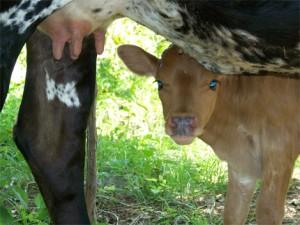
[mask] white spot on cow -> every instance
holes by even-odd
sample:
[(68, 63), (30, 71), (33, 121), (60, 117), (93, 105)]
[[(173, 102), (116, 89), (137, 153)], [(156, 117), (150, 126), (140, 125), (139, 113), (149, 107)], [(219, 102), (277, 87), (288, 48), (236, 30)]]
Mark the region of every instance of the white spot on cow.
[(186, 9), (182, 9), (174, 2), (163, 0), (143, 1), (145, 0), (133, 0), (128, 2), (128, 6), (131, 10), (124, 10), (124, 15), (138, 22), (147, 26), (147, 27), (160, 34), (163, 34), (166, 38), (172, 37), (173, 40), (176, 36), (176, 40), (181, 39), (177, 36), (182, 34), (178, 32), (174, 32), (174, 29), (177, 29), (183, 26), (184, 22), (181, 13), (186, 13), (187, 16)]
[(239, 125), (237, 128), (237, 129), (240, 133), (247, 134), (248, 134), (248, 130), (246, 129), (244, 125)]
[(299, 50), (300, 52), (300, 42), (299, 42), (296, 48), (296, 50)]
[(286, 64), (286, 62), (282, 59), (280, 58), (276, 58), (272, 60), (271, 63), (281, 66), (287, 65)]
[(258, 37), (255, 36), (244, 30), (239, 29), (236, 29), (232, 31), (243, 39), (246, 40), (253, 42), (257, 42), (259, 41)]
[(233, 38), (232, 36), (232, 32), (228, 29), (222, 26), (218, 27), (213, 27), (213, 31), (214, 30), (216, 35), (212, 35), (212, 38), (213, 40), (218, 42), (219, 44), (223, 42), (222, 41), (226, 42), (229, 46), (233, 47), (237, 45), (237, 44)]
[(251, 184), (256, 180), (252, 177), (248, 176), (242, 176), (244, 177), (239, 177), (239, 182), (244, 185), (247, 186), (250, 184)]
[(245, 174), (241, 174), (233, 170), (231, 172), (234, 178), (234, 179), (238, 180), (238, 181), (241, 185), (246, 186), (253, 184), (256, 180), (256, 178)]
[(58, 100), (63, 103), (69, 107), (76, 107), (76, 108), (80, 107), (80, 103), (78, 95), (76, 89), (76, 84), (74, 81), (66, 83), (67, 84), (57, 84), (54, 80), (50, 78), (48, 73), (46, 70), (46, 94), (48, 101), (53, 101), (56, 96)]

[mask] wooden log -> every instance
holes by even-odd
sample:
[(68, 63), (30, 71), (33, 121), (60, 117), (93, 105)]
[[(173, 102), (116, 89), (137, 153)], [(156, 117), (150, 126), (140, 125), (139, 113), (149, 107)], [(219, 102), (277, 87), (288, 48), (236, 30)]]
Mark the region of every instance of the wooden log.
[(97, 173), (96, 164), (96, 154), (97, 142), (96, 119), (96, 102), (97, 90), (97, 86), (96, 84), (95, 91), (95, 98), (93, 103), (92, 106), (89, 119), (87, 131), (87, 135), (86, 168), (86, 179), (85, 192), (86, 202), (89, 218), (91, 222), (95, 221), (96, 194), (97, 185), (96, 178)]

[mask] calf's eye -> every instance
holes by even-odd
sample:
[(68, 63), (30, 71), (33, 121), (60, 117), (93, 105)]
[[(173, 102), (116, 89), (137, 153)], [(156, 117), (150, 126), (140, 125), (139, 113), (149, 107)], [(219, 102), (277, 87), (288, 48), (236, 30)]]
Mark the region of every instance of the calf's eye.
[(163, 82), (160, 80), (155, 80), (155, 82), (157, 85), (158, 90), (161, 90), (163, 87)]
[(216, 90), (218, 84), (218, 80), (214, 79), (212, 80), (211, 80), (209, 84), (209, 88), (212, 90)]

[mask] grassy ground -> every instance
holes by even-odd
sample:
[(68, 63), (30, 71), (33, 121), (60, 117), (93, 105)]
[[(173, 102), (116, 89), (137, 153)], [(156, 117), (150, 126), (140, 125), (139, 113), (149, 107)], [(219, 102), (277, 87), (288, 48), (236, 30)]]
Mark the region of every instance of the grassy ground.
[[(98, 179), (97, 202), (97, 225), (111, 224), (152, 225), (190, 224), (194, 225), (217, 224), (222, 224), (222, 215), (224, 203), (224, 195), (226, 191), (226, 165), (217, 159), (210, 148), (199, 140), (189, 146), (185, 147), (176, 145), (164, 134), (161, 108), (157, 95), (153, 80), (134, 76), (123, 67), (116, 55), (116, 45), (132, 43), (139, 45), (158, 56), (168, 44), (162, 38), (143, 28), (126, 20), (117, 22), (110, 30), (105, 52), (98, 60), (98, 71), (97, 122), (98, 134), (97, 161)], [(19, 78), (21, 74), (17, 74), (12, 84), (8, 100), (3, 111), (0, 115), (0, 225), (5, 224), (49, 224), (48, 215), (41, 197), (25, 162), (12, 141), (12, 127), (16, 117), (23, 89), (23, 80)], [(295, 175), (288, 195), (285, 224), (300, 224), (300, 176)], [(254, 203), (253, 202), (248, 223), (254, 223)], [(24, 54), (19, 61), (24, 69)], [(300, 169), (300, 160), (296, 167)]]

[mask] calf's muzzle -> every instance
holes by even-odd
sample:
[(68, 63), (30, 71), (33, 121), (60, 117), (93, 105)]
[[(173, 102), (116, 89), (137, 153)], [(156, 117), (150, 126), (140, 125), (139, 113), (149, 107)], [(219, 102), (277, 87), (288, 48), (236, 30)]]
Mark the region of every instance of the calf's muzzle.
[(166, 130), (167, 134), (171, 136), (177, 144), (182, 144), (180, 145), (186, 144), (190, 144), (193, 140), (195, 138), (196, 118), (193, 116), (171, 116), (167, 121), (166, 126)]

